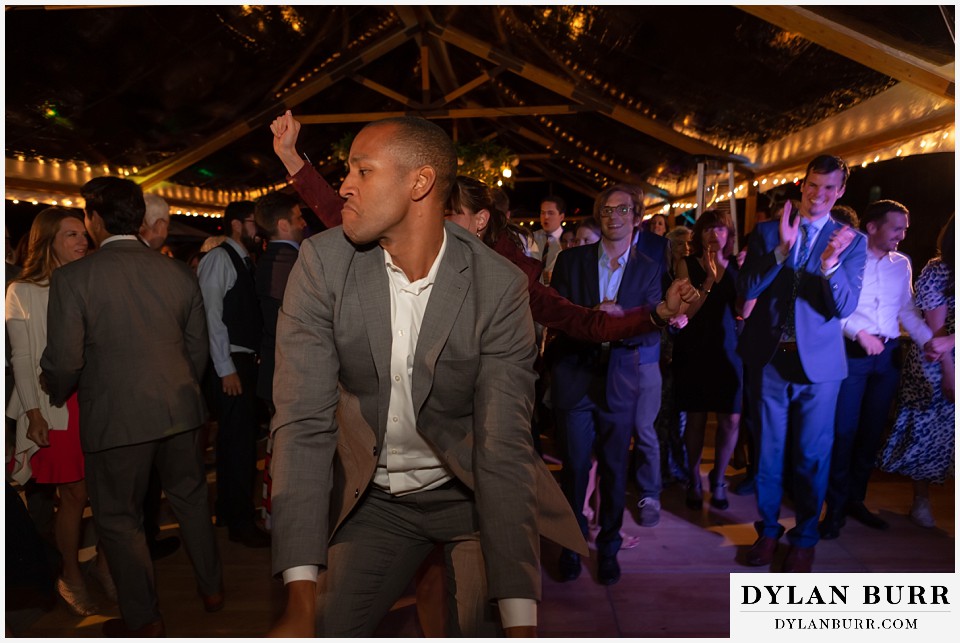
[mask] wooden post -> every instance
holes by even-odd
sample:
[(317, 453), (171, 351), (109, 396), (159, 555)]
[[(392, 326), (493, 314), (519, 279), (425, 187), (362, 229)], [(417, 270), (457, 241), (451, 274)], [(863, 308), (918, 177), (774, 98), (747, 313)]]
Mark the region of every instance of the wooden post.
[(736, 181), (734, 163), (727, 163), (728, 177), (728, 189), (731, 194), (730, 199), (730, 213), (734, 230), (734, 251), (739, 252), (739, 246), (737, 212), (735, 185)]
[(700, 214), (705, 210), (705, 161), (702, 160), (697, 163), (697, 207), (694, 216), (695, 220), (699, 218)]

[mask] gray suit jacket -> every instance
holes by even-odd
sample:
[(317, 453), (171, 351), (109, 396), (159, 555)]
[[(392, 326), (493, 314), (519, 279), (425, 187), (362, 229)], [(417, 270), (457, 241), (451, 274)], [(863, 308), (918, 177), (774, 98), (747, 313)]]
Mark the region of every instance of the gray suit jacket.
[(89, 452), (151, 441), (199, 427), (205, 421), (206, 413), (199, 383), (208, 355), (207, 333), (202, 299), (196, 279), (186, 265), (161, 254), (134, 240), (118, 240), (107, 244), (91, 255), (57, 269), (51, 277), (48, 313), (48, 341), (41, 363), (53, 404), (62, 404), (78, 386), (82, 449)]
[[(447, 245), (423, 320), (414, 361), (412, 391), (418, 430), (435, 448), (448, 469), (474, 492), (490, 598), (540, 598), (539, 534), (586, 553), (586, 548), (569, 506), (532, 445), (530, 426), (535, 376), (533, 364), (537, 352), (524, 274), (459, 227), (447, 223)], [(355, 247), (338, 227), (311, 238), (302, 246), (299, 260), (291, 274), (278, 324), (273, 457), (274, 574), (297, 565), (325, 565), (329, 538), (349, 514), (373, 478), (386, 427), (390, 390), (391, 327), (389, 286), (380, 246)]]

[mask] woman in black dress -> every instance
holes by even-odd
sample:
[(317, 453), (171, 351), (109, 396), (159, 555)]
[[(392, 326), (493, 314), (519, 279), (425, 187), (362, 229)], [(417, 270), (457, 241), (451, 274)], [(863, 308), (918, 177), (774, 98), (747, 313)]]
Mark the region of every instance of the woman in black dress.
[(676, 335), (673, 356), (673, 365), (678, 408), (688, 414), (684, 437), (691, 480), (686, 497), (688, 508), (702, 507), (702, 492), (700, 469), (707, 413), (716, 412), (718, 426), (716, 435), (715, 464), (709, 475), (711, 490), (710, 505), (724, 511), (729, 505), (726, 493), (725, 470), (736, 444), (742, 401), (742, 364), (737, 352), (736, 311), (737, 294), (736, 290), (737, 264), (733, 257), (734, 230), (728, 213), (709, 209), (698, 218), (692, 233), (692, 254), (679, 264), (677, 278), (689, 277), (691, 284), (700, 289), (701, 297), (688, 308), (689, 324)]

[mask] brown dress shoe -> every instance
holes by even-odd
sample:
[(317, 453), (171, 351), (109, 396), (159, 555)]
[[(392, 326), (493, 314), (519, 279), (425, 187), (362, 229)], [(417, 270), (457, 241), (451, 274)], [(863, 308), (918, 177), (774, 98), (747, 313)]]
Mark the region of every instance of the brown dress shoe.
[(745, 560), (746, 564), (750, 566), (766, 566), (772, 563), (778, 544), (778, 539), (772, 537), (760, 536), (747, 553)]
[(215, 594), (207, 596), (201, 594), (201, 597), (205, 610), (210, 613), (220, 611), (224, 606), (224, 595), (222, 591)]
[(812, 566), (814, 559), (815, 547), (797, 547), (791, 546), (784, 562), (783, 571), (789, 573), (810, 573), (812, 570)]
[(129, 629), (122, 618), (117, 618), (104, 621), (102, 629), (104, 637), (117, 638), (136, 638), (159, 637), (165, 637), (165, 629), (162, 619), (137, 629)]

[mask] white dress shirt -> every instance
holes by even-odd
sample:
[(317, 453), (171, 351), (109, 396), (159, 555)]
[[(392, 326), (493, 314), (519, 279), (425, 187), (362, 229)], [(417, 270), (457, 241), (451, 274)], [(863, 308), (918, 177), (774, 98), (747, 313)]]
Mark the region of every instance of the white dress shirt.
[[(206, 313), (210, 350), (210, 356), (217, 374), (221, 378), (237, 372), (230, 352), (255, 353), (255, 351), (243, 346), (234, 345), (229, 342), (229, 332), (223, 320), (223, 305), (225, 294), (236, 284), (237, 274), (234, 265), (226, 251), (214, 249), (207, 253), (198, 264), (197, 274)], [(243, 259), (250, 255), (243, 245), (228, 237), (226, 241)]]
[(917, 344), (923, 346), (933, 337), (932, 332), (915, 306), (912, 282), (912, 270), (909, 257), (897, 252), (891, 252), (879, 257), (868, 250), (860, 297), (855, 312), (842, 321), (844, 335), (853, 341), (861, 330), (881, 338), (895, 338), (900, 336), (901, 324)]
[[(392, 343), (391, 362), (391, 389), (385, 438), (373, 484), (394, 495), (404, 495), (436, 488), (451, 480), (453, 476), (442, 464), (433, 449), (418, 432), (412, 398), (413, 362), (422, 321), (447, 243), (447, 235), (444, 231), (444, 239), (439, 252), (426, 277), (411, 283), (404, 272), (392, 262), (391, 256), (384, 249), (384, 258), (391, 296)], [(535, 626), (537, 621), (537, 604), (533, 599), (507, 598), (498, 600), (502, 627)], [(287, 569), (282, 572), (284, 584), (297, 580), (315, 581), (319, 570), (318, 566), (307, 565)]]

